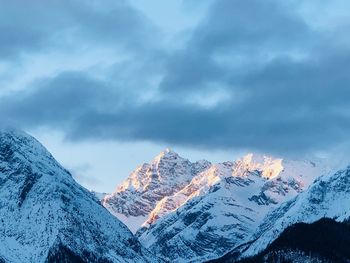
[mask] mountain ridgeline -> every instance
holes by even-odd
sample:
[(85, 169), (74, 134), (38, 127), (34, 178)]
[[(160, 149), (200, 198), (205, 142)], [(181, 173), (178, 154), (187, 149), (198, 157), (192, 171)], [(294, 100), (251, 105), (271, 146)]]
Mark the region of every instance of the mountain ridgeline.
[(234, 262), (241, 263), (279, 263), (308, 262), (331, 263), (343, 263), (350, 262), (350, 252), (349, 248), (350, 240), (350, 224), (348, 221), (338, 222), (336, 220), (327, 218), (322, 218), (317, 221), (312, 223), (297, 223), (288, 227), (265, 249), (257, 255), (239, 260), (234, 255), (229, 254), (217, 260), (209, 261), (212, 263), (230, 263)]
[(349, 251), (348, 238), (350, 211), (350, 167), (340, 171), (319, 177), (308, 189), (291, 200), (283, 204), (268, 214), (251, 237), (249, 242), (236, 247), (221, 259), (217, 262), (237, 262), (245, 260), (253, 262), (278, 262), (273, 260), (275, 255), (282, 260), (281, 262), (350, 262), (349, 254), (344, 252)]
[(168, 148), (152, 160), (139, 166), (110, 194), (101, 194), (89, 191), (78, 184), (67, 170), (61, 166), (43, 146), (31, 136), (16, 130), (0, 130), (0, 263), (44, 262), (49, 263), (64, 262), (68, 263), (143, 262), (222, 262), (259, 263), (286, 262), (290, 263), (309, 262), (314, 263), (349, 262), (350, 167), (334, 172), (324, 159), (292, 160), (249, 154), (237, 160), (214, 164), (205, 160), (191, 162)]
[(174, 262), (201, 262), (222, 256), (233, 248), (249, 241), (266, 215), (282, 203), (290, 200), (302, 192), (321, 174), (325, 173), (328, 168), (322, 160), (286, 160), (264, 156), (249, 154), (238, 160), (214, 164), (204, 160), (193, 163), (167, 148), (153, 160), (140, 166), (122, 183), (117, 187), (115, 192), (105, 197), (102, 202), (107, 209), (130, 227), (144, 246), (167, 261)]
[(145, 249), (127, 228), (127, 227), (105, 209), (91, 193), (76, 183), (69, 172), (61, 166), (41, 144), (32, 137), (20, 131), (7, 130), (0, 132), (0, 255), (1, 261), (6, 263), (41, 262), (53, 263), (58, 262), (156, 262), (155, 257)]

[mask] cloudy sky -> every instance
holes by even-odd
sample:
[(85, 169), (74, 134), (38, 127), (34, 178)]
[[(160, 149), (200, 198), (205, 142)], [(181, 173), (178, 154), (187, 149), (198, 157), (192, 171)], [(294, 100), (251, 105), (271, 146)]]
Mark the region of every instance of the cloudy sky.
[(111, 191), (137, 164), (151, 159), (166, 146), (191, 159), (208, 158), (214, 161), (232, 160), (243, 152), (252, 151), (284, 156), (327, 155), (346, 156), (348, 152), (350, 127), (350, 17), (348, 0), (312, 0), (308, 1), (292, 0), (102, 0), (52, 0), (44, 1), (0, 0), (0, 120), (2, 124), (19, 127), (36, 136), (75, 176), (84, 186), (101, 191)]

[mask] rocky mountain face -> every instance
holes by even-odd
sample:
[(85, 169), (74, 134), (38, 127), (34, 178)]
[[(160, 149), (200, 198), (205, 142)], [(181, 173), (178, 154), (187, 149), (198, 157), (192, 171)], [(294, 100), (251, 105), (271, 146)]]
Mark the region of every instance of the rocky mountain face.
[[(140, 228), (142, 224), (146, 222), (157, 205), (162, 199), (172, 195), (180, 190), (188, 184), (194, 176), (207, 169), (211, 164), (207, 161), (200, 161), (192, 163), (188, 160), (181, 157), (170, 149), (161, 152), (151, 163), (145, 163), (140, 166), (122, 183), (118, 186), (115, 192), (104, 197), (102, 201), (103, 205), (113, 214), (126, 224), (134, 233)], [(168, 207), (168, 209), (174, 208), (176, 204), (171, 204), (172, 207)], [(152, 214), (154, 219), (157, 215)]]
[(57, 162), (40, 143), (30, 136), (18, 131), (1, 130), (0, 136), (0, 262), (18, 263), (27, 262), (151, 262), (157, 261), (139, 242), (125, 226), (105, 209), (92, 194), (74, 181), (70, 173), (61, 166)]
[(245, 242), (251, 236), (266, 214), (283, 202), (294, 197), (307, 188), (316, 177), (325, 172), (327, 168), (319, 161), (297, 161), (277, 159), (250, 154), (237, 161), (212, 164), (207, 161), (192, 163), (167, 148), (149, 164), (144, 164), (137, 168), (123, 183), (119, 185), (114, 193), (103, 198), (103, 205), (116, 216), (128, 225), (133, 232), (137, 231), (137, 235), (142, 244), (155, 253), (172, 262), (199, 262), (221, 256), (237, 245)]
[(277, 263), (281, 262), (300, 263), (304, 262), (321, 263), (345, 263), (350, 262), (350, 251), (348, 246), (350, 241), (350, 224), (348, 221), (342, 222), (337, 222), (336, 220), (327, 218), (322, 218), (314, 223), (297, 223), (288, 227), (265, 249), (255, 256), (237, 260), (229, 254), (219, 259), (211, 261), (211, 263), (230, 263), (234, 262), (241, 263)]
[(345, 169), (339, 171), (334, 174), (325, 175), (319, 178), (311, 185), (309, 189), (288, 202), (285, 203), (267, 215), (258, 229), (252, 237), (253, 242), (246, 246), (235, 250), (240, 251), (241, 257), (248, 257), (258, 254), (277, 238), (287, 227), (300, 222), (307, 223), (312, 223), (324, 217), (333, 219), (340, 222), (350, 219), (350, 166)]
[[(234, 247), (248, 241), (267, 213), (276, 207), (281, 203), (294, 197), (306, 189), (313, 180), (326, 169), (323, 165), (308, 161), (291, 161), (266, 157), (255, 157), (251, 154), (235, 162), (228, 162), (213, 165), (208, 169), (194, 177), (188, 185), (164, 201), (177, 200), (181, 205), (177, 209), (165, 215), (149, 226), (145, 225), (137, 233), (141, 242), (152, 251), (172, 262), (200, 262), (221, 256)], [(162, 206), (163, 202), (158, 204)]]
[[(192, 162), (167, 149), (149, 163), (140, 166), (111, 194), (102, 194), (88, 191), (75, 182), (70, 173), (61, 166), (42, 145), (29, 135), (18, 131), (1, 130), (0, 138), (0, 262), (8, 263), (31, 262), (165, 262), (202, 262), (213, 259), (217, 262), (322, 262), (349, 262), (347, 247), (334, 241), (342, 240), (347, 244), (350, 209), (350, 167), (333, 174), (327, 174), (330, 168), (320, 160), (286, 160), (257, 156), (250, 154), (236, 161), (213, 164), (207, 161)], [(137, 232), (137, 238), (116, 217), (124, 221), (133, 232)], [(327, 235), (322, 237), (322, 229), (328, 229)], [(314, 243), (315, 238), (323, 242)], [(163, 259), (158, 259), (155, 254)]]

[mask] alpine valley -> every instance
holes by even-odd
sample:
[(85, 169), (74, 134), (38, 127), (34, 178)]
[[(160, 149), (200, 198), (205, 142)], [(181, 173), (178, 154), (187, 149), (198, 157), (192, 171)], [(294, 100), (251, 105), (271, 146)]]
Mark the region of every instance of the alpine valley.
[(166, 149), (148, 163), (139, 166), (110, 194), (101, 194), (84, 189), (73, 178), (36, 139), (25, 133), (17, 130), (1, 130), (0, 138), (0, 262), (10, 263), (37, 262), (204, 262), (350, 262), (349, 246), (350, 188), (350, 167), (336, 172), (326, 160), (314, 158), (293, 160), (249, 154), (237, 160), (220, 163), (214, 163), (204, 160), (193, 162), (180, 156), (170, 149)]

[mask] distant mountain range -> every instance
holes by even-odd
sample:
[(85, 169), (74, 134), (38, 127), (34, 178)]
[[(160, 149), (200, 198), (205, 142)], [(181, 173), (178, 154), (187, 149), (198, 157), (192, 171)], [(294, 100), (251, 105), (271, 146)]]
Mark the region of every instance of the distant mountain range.
[[(280, 236), (286, 228), (293, 225), (301, 222), (310, 224), (324, 218), (332, 219), (337, 222), (347, 222), (350, 217), (350, 167), (332, 174), (325, 175), (319, 178), (310, 186), (308, 190), (300, 194), (293, 199), (281, 205), (266, 216), (251, 238), (254, 241), (235, 249), (230, 253), (239, 254), (239, 258), (251, 257), (259, 253)], [(332, 233), (327, 233), (325, 228), (323, 235), (332, 235)], [(316, 245), (318, 241), (314, 235), (314, 241)], [(339, 243), (341, 239), (336, 240)]]
[(281, 203), (295, 197), (309, 186), (315, 178), (327, 171), (327, 167), (322, 160), (284, 160), (250, 154), (237, 161), (212, 164), (205, 160), (193, 163), (167, 148), (149, 164), (144, 164), (139, 167), (122, 183), (117, 187), (116, 191), (103, 199), (103, 205), (127, 225), (139, 238), (142, 244), (156, 254), (172, 262), (186, 262), (190, 260), (200, 262), (221, 256), (234, 247), (248, 241), (267, 213), (271, 211)]
[(325, 159), (292, 160), (249, 154), (240, 159), (216, 164), (203, 160), (193, 163), (167, 148), (149, 163), (142, 164), (110, 194), (101, 194), (87, 190), (74, 181), (70, 173), (59, 164), (44, 147), (31, 136), (16, 130), (1, 130), (0, 138), (0, 262), (190, 262), (294, 262), (350, 262), (347, 250), (350, 212), (350, 167), (333, 174)]

